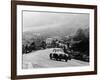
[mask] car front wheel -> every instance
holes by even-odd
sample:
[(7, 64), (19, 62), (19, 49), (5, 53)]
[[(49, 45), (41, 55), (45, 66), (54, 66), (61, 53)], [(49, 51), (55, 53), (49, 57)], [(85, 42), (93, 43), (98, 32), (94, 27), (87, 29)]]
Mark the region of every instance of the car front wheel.
[(66, 63), (68, 60), (69, 59), (65, 59)]
[(48, 55), (50, 56), (50, 59), (52, 59), (52, 54)]

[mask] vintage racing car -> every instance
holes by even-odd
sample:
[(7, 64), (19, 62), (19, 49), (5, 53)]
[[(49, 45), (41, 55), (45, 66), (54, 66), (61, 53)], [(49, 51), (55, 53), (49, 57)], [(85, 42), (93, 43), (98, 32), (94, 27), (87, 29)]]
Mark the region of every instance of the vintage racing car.
[(54, 48), (50, 54), (49, 57), (50, 55), (50, 59), (53, 59), (58, 61), (65, 60), (67, 63), (67, 61), (72, 59), (71, 58), (69, 55), (70, 54), (64, 53), (63, 49), (59, 48)]

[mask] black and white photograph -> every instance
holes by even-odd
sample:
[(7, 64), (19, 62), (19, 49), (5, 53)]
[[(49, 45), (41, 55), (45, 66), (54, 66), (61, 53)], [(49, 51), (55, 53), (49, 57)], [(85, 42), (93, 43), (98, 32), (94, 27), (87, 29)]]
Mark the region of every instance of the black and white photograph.
[(90, 56), (89, 51), (89, 22), (90, 16), (88, 13), (84, 13), (58, 12), (37, 11), (24, 10), (22, 12), (22, 50), (22, 69), (29, 69), (44, 68), (48, 68), (67, 67), (77, 67), (88, 66), (90, 61), (89, 60)]
[(54, 3), (33, 2), (15, 1), (17, 2), (12, 2), (12, 27), (11, 25), (12, 36), (11, 41), (12, 39), (12, 45), (11, 54), (12, 54), (11, 58), (12, 64), (11, 63), (12, 78), (15, 79), (43, 78), (48, 77), (72, 76), (77, 75), (83, 75), (96, 74), (97, 72), (97, 40), (97, 33), (96, 35), (97, 29), (97, 15), (96, 17), (97, 11), (97, 7), (94, 5), (81, 5)]

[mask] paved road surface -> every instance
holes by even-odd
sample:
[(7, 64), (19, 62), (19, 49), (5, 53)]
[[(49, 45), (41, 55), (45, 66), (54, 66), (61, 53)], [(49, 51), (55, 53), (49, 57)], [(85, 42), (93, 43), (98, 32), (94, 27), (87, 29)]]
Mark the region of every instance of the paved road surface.
[(69, 60), (67, 61), (69, 62), (61, 61), (50, 60), (49, 55), (52, 50), (53, 49), (44, 49), (46, 50), (41, 50), (33, 52), (27, 54), (23, 54), (23, 69), (34, 68), (46, 68), (59, 67), (68, 67), (72, 66), (70, 67), (75, 66), (86, 66), (90, 64), (87, 62), (85, 62), (73, 59)]

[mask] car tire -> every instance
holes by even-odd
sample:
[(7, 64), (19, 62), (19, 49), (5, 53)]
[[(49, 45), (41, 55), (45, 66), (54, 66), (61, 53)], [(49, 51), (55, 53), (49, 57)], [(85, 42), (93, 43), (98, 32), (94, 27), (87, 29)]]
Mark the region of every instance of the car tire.
[(59, 59), (57, 58), (54, 60), (59, 61)]
[(49, 55), (49, 56), (52, 61), (52, 54)]
[(52, 57), (49, 58), (52, 60)]
[(69, 57), (69, 60), (71, 60), (71, 57)]
[(65, 59), (66, 63), (68, 60), (69, 59)]

